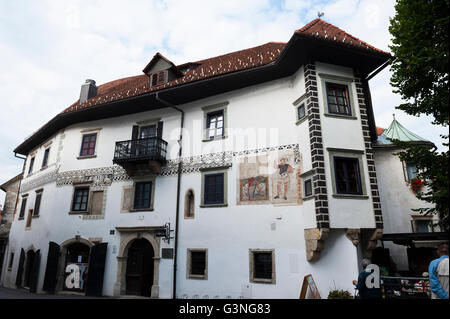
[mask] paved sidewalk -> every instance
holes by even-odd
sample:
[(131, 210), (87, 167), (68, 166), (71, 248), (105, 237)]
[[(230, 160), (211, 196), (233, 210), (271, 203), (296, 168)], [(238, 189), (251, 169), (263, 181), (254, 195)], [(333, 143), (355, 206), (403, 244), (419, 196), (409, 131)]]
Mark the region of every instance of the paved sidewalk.
[(0, 299), (114, 299), (111, 297), (89, 297), (81, 295), (65, 293), (57, 294), (40, 294), (30, 293), (29, 291), (22, 289), (15, 289), (0, 287)]

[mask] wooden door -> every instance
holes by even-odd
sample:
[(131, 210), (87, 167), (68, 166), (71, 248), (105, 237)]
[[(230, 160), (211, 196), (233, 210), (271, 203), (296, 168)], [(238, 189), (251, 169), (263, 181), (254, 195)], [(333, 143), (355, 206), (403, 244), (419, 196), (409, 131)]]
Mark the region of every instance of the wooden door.
[(151, 296), (151, 287), (153, 284), (153, 262), (154, 252), (150, 243), (144, 239), (137, 239), (132, 244), (128, 252), (126, 275), (126, 294), (130, 295)]

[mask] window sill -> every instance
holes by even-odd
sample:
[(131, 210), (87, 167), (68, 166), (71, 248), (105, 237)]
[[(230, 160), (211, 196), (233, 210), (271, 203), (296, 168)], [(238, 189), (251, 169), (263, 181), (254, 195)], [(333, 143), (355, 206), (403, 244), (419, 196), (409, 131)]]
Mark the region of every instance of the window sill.
[(299, 125), (305, 121), (307, 121), (305, 120), (309, 117), (306, 115), (302, 118), (303, 119), (297, 120), (295, 124), (298, 125)]
[(85, 215), (89, 214), (89, 211), (69, 211), (69, 215)]
[(217, 207), (226, 207), (229, 205), (225, 203), (226, 204), (203, 204), (199, 206), (202, 208)]
[(314, 195), (310, 195), (310, 196), (305, 197), (304, 196), (303, 201), (307, 201), (313, 199), (314, 199)]
[(272, 279), (261, 279), (255, 278), (250, 281), (252, 283), (270, 284), (275, 284), (274, 280)]
[(40, 215), (35, 215), (37, 216), (32, 216), (32, 219), (36, 219), (39, 218)]
[(220, 140), (226, 139), (229, 136), (215, 136), (217, 137), (209, 138), (205, 139), (205, 138), (201, 141), (203, 142), (208, 142)]
[(349, 115), (334, 114), (330, 113), (324, 113), (324, 116), (328, 117), (332, 117), (336, 118), (352, 120), (357, 120), (357, 117)]
[(42, 171), (48, 168), (48, 166), (43, 166), (45, 167), (41, 167), (40, 171)]
[(141, 212), (154, 211), (154, 209), (152, 208), (143, 208), (141, 209), (130, 209), (129, 211), (130, 213), (137, 212)]
[(24, 217), (19, 217), (18, 220), (24, 220)]
[(207, 280), (207, 276), (205, 275), (188, 275), (188, 279), (201, 280)]
[(346, 199), (360, 199), (362, 200), (369, 199), (369, 196), (365, 195), (361, 195), (343, 194), (335, 194), (331, 195), (335, 198)]
[(78, 156), (77, 159), (86, 159), (95, 158), (98, 156), (96, 155), (87, 155), (85, 156)]

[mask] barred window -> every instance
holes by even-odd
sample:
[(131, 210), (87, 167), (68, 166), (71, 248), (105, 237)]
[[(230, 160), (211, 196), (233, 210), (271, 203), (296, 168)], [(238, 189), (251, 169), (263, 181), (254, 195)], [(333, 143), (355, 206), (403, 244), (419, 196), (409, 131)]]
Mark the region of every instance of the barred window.
[(152, 186), (152, 182), (137, 182), (135, 185), (134, 207), (134, 209), (142, 209), (151, 208), (151, 200)]

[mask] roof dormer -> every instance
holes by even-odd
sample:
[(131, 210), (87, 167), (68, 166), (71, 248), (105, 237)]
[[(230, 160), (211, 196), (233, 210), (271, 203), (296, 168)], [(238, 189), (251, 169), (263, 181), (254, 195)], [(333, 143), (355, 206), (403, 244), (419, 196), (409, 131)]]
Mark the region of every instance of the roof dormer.
[(149, 77), (150, 81), (150, 86), (153, 87), (159, 86), (178, 78), (183, 76), (183, 72), (180, 71), (175, 64), (166, 58), (158, 52), (147, 65), (142, 71)]

